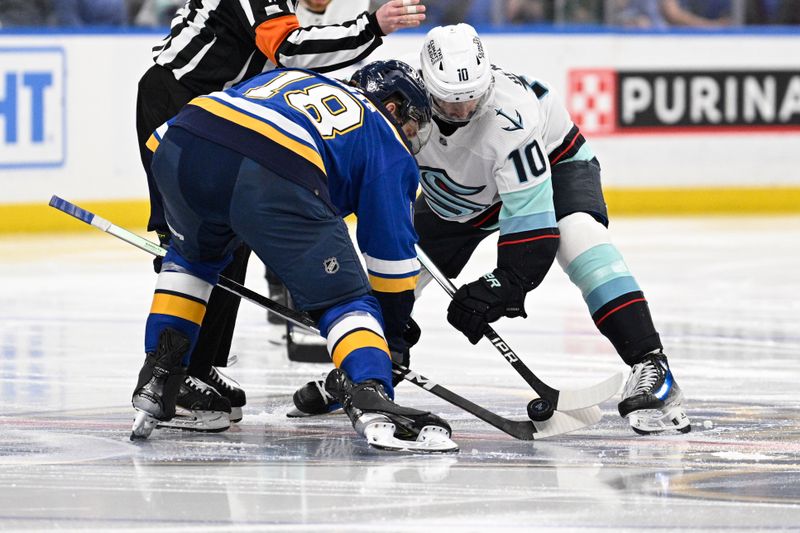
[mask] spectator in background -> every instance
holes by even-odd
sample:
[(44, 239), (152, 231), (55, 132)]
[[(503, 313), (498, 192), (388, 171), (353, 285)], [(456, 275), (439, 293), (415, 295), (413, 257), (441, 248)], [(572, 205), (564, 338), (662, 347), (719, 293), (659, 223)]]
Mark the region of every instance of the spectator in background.
[(426, 24), (435, 25), (446, 25), (459, 23), (464, 21), (467, 13), (472, 6), (472, 0), (453, 1), (451, 0), (428, 0), (425, 4), (427, 8), (426, 15)]
[(800, 0), (747, 0), (745, 8), (745, 23), (752, 25), (783, 25), (800, 24)]
[(672, 25), (680, 25), (701, 27), (716, 26), (730, 26), (732, 22), (732, 0), (668, 0), (661, 3), (668, 21), (672, 21)]
[(508, 23), (513, 24), (550, 23), (554, 20), (554, 2), (546, 0), (507, 0), (505, 14)]
[(25, 27), (38, 27), (50, 25), (52, 9), (51, 0), (0, 0), (0, 28)]
[(800, 25), (800, 0), (783, 0), (779, 16), (779, 24)]
[(602, 24), (604, 20), (603, 16), (604, 0), (566, 0), (564, 3), (564, 11), (563, 22), (570, 24)]
[(758, 25), (781, 24), (780, 19), (782, 4), (782, 0), (747, 0), (745, 7), (745, 24), (752, 25)]
[[(722, 27), (731, 25), (731, 7), (730, 0), (711, 0), (694, 2), (693, 0), (614, 0), (609, 7), (611, 11), (609, 19), (612, 25), (641, 28), (664, 29), (670, 26), (680, 26), (704, 28)], [(692, 10), (697, 8), (701, 13)]]
[(130, 0), (132, 14), (131, 19), (135, 25), (149, 27), (168, 27), (178, 8), (185, 3), (185, 0)]
[(53, 4), (56, 25), (64, 27), (101, 26), (124, 26), (128, 24), (128, 8), (126, 0), (56, 0)]

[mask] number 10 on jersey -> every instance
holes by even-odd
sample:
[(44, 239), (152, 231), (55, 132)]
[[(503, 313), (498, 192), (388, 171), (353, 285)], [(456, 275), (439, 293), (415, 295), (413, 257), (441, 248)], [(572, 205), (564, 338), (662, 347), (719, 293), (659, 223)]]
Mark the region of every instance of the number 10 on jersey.
[(536, 139), (528, 145), (513, 152), (509, 157), (514, 163), (520, 183), (527, 183), (530, 177), (535, 178), (540, 176), (546, 172), (547, 168), (547, 162), (539, 145)]

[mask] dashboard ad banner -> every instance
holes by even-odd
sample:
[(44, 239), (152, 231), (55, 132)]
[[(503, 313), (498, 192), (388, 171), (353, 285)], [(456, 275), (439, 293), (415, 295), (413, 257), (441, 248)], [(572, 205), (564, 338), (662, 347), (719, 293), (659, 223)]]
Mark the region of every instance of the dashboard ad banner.
[(49, 167), (58, 167), (64, 164), (66, 153), (65, 122), (66, 118), (65, 105), (66, 98), (65, 77), (66, 66), (64, 49), (55, 47), (26, 47), (14, 48), (0, 47), (0, 147), (0, 168)]

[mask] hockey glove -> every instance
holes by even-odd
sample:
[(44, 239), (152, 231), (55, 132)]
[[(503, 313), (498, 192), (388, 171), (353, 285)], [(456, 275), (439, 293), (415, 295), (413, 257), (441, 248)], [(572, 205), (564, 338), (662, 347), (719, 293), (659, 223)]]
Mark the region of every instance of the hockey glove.
[[(161, 247), (167, 249), (169, 248), (171, 241), (171, 235), (168, 231), (160, 230), (155, 230), (158, 237)], [(153, 259), (153, 265), (155, 273), (160, 273), (162, 267), (163, 257), (157, 256)]]
[(448, 308), (447, 318), (449, 323), (466, 335), (472, 344), (477, 344), (489, 323), (494, 322), (503, 316), (512, 317), (520, 316), (527, 317), (524, 308), (524, 300), (526, 293), (520, 281), (512, 274), (499, 268), (477, 280), (462, 286), (456, 291)]

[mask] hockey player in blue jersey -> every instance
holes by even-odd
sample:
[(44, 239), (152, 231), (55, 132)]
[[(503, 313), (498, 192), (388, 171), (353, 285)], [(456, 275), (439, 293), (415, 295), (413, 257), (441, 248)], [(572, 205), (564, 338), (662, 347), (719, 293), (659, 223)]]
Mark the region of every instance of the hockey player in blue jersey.
[[(199, 332), (209, 294), (236, 247), (243, 241), (283, 280), (293, 297), (296, 307), (317, 319), (336, 370), (330, 374), (325, 387), (343, 406), (355, 428), (372, 445), (390, 449), (455, 450), (447, 423), (429, 412), (402, 407), (393, 402), (390, 347), (403, 344), (402, 334), (410, 319), (419, 264), (416, 257), (412, 210), (418, 185), (418, 170), (411, 151), (418, 151), (430, 126), (430, 106), (419, 76), (403, 62), (391, 61), (367, 65), (355, 88), (306, 70), (283, 69), (261, 74), (233, 88), (193, 99), (178, 115), (156, 131), (147, 144), (154, 150), (152, 170), (162, 196), (173, 244), (163, 262), (146, 327), (145, 344), (146, 359), (131, 401), (137, 413), (131, 438), (146, 438), (158, 422), (175, 416), (175, 398)], [(357, 239), (369, 274), (365, 274), (341, 216), (351, 213), (358, 215)]]

